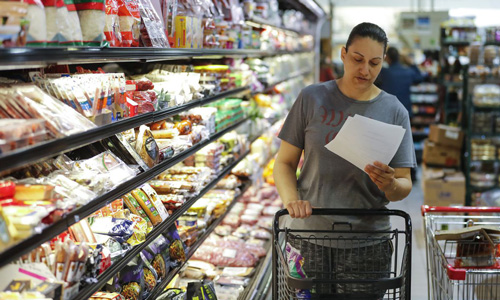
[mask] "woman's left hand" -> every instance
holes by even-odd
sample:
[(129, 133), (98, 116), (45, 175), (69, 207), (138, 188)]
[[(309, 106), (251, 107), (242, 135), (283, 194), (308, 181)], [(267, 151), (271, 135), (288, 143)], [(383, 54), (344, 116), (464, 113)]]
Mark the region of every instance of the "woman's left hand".
[(381, 191), (386, 192), (393, 188), (395, 183), (395, 170), (389, 166), (382, 163), (378, 161), (374, 161), (373, 165), (367, 165), (364, 170), (368, 174), (370, 178), (377, 186)]

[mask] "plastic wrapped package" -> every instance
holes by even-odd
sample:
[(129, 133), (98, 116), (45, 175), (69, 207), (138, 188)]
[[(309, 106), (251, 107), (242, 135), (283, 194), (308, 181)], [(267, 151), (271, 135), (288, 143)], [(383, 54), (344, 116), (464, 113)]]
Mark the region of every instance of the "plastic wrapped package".
[[(80, 20), (73, 0), (64, 0), (67, 10), (67, 20), (63, 26), (67, 26), (63, 31), (63, 35), (67, 36), (67, 41), (60, 42), (60, 44), (67, 45), (74, 45), (78, 46), (82, 45), (83, 38), (82, 31), (80, 24)], [(59, 16), (64, 18), (64, 15)]]
[(222, 224), (224, 225), (228, 225), (234, 228), (237, 228), (241, 223), (240, 217), (237, 215), (233, 214), (229, 214), (222, 220)]
[(136, 1), (130, 0), (118, 0), (118, 14), (120, 27), (122, 38), (122, 47), (139, 47), (141, 18), (138, 5)]
[(141, 125), (139, 129), (138, 133), (136, 137), (136, 143), (135, 148), (137, 152), (148, 166), (148, 167), (152, 167), (156, 165), (159, 161), (159, 149), (153, 136), (151, 132), (147, 126)]
[(66, 203), (73, 203), (77, 206), (82, 206), (88, 203), (97, 197), (96, 193), (72, 180), (62, 174), (56, 172), (47, 177), (46, 182), (55, 186), (55, 192), (64, 197)]
[(138, 0), (140, 14), (142, 20), (140, 30), (141, 37), (140, 40), (140, 45), (145, 47), (166, 48), (170, 47), (166, 37), (164, 25), (162, 21), (153, 6), (151, 0)]
[(159, 278), (157, 273), (146, 256), (147, 252), (143, 251), (139, 255), (143, 263), (144, 288), (142, 296), (143, 299), (146, 299), (156, 286), (158, 282)]
[(105, 0), (93, 0), (89, 1), (85, 0), (74, 0), (75, 5), (77, 9), (81, 27), (83, 40), (83, 45), (90, 46), (101, 46), (105, 38), (104, 34), (105, 20)]
[(171, 265), (170, 255), (168, 241), (164, 236), (161, 235), (152, 242), (146, 249), (143, 253), (147, 259), (148, 259), (155, 270), (158, 276), (159, 281), (161, 281), (166, 277), (169, 272)]
[(110, 47), (120, 47), (122, 43), (122, 37), (120, 29), (120, 24), (118, 14), (118, 0), (106, 0), (105, 15), (105, 21), (104, 34), (108, 43)]
[(46, 121), (42, 119), (33, 119), (29, 120), (15, 119), (0, 119), (0, 154), (5, 153), (32, 145), (46, 140), (47, 136), (47, 132), (45, 128)]
[(268, 240), (272, 238), (272, 236), (270, 232), (264, 229), (253, 229), (255, 230), (251, 231), (250, 235), (255, 238), (264, 240)]
[(44, 118), (47, 122), (46, 126), (50, 133), (57, 137), (68, 135), (88, 130), (97, 126), (80, 114), (61, 102), (55, 100), (46, 94), (39, 88), (30, 84), (13, 86), (13, 91), (20, 93), (15, 99), (27, 110), (32, 118)]
[(124, 267), (120, 272), (120, 277), (118, 281), (121, 288), (121, 294), (125, 299), (130, 300), (142, 300), (145, 287), (144, 280), (144, 272), (142, 259), (138, 255)]
[[(244, 291), (244, 289), (243, 285), (236, 284), (242, 282), (240, 281), (224, 279), (223, 277), (222, 279), (217, 281), (216, 283), (218, 283), (215, 287), (215, 288), (217, 295), (217, 299), (220, 300), (238, 300), (240, 296)], [(227, 282), (231, 283), (227, 285), (223, 285)]]
[(45, 9), (42, 0), (27, 0), (23, 1), (29, 4), (26, 17), (29, 22), (29, 28), (27, 33), (26, 42), (26, 46), (31, 47), (42, 47), (46, 46), (47, 42), (47, 29)]
[(232, 267), (253, 267), (257, 263), (257, 259), (252, 253), (245, 249), (234, 248), (224, 247), (217, 247), (213, 246), (201, 245), (194, 254), (193, 259), (205, 261), (221, 267), (231, 266)]
[(60, 30), (63, 29), (58, 26), (57, 11), (60, 8), (64, 7), (64, 1), (62, 0), (50, 1), (52, 0), (42, 0), (43, 5), (44, 5), (46, 20), (47, 46), (59, 46), (59, 37), (61, 34)]
[(239, 218), (241, 219), (241, 223), (244, 224), (253, 225), (257, 224), (258, 220), (259, 220), (259, 216), (257, 215), (243, 215)]
[(117, 219), (110, 217), (104, 217), (102, 218), (95, 218), (93, 223), (91, 227), (93, 232), (96, 234), (107, 235), (111, 236), (121, 243), (125, 243), (134, 233), (134, 222), (126, 219)]

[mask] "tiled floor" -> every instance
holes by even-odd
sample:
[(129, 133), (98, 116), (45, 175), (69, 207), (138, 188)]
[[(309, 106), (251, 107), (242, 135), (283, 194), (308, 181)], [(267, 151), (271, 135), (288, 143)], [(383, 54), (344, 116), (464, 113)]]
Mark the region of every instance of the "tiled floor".
[(388, 207), (391, 209), (398, 209), (404, 211), (410, 215), (411, 217), (413, 227), (412, 250), (412, 271), (411, 300), (423, 300), (428, 299), (427, 288), (427, 269), (426, 262), (425, 241), (423, 223), (423, 218), (421, 214), (421, 206), (423, 203), (423, 194), (421, 186), (421, 180), (413, 183), (413, 188), (408, 198), (402, 201), (391, 203)]

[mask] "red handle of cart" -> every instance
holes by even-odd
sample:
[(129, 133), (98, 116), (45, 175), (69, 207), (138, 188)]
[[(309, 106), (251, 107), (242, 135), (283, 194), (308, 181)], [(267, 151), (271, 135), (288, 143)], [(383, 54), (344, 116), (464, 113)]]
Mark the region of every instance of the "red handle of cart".
[(421, 210), (423, 217), (427, 213), (500, 213), (500, 207), (484, 207), (462, 206), (454, 206), (450, 207), (446, 206), (434, 206), (422, 205)]

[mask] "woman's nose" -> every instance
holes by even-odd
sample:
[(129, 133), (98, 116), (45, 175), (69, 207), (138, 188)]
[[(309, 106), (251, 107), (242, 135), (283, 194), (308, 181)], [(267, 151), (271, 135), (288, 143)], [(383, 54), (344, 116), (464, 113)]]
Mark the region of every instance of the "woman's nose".
[(360, 68), (359, 72), (360, 70), (361, 75), (366, 76), (370, 75), (369, 74), (369, 68), (368, 64), (362, 64), (360, 67)]

